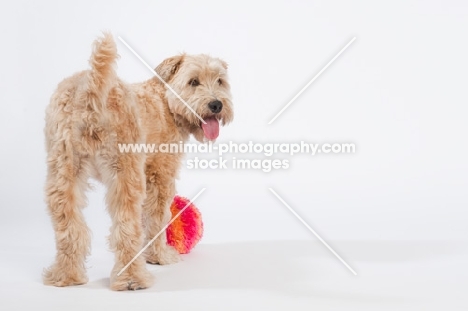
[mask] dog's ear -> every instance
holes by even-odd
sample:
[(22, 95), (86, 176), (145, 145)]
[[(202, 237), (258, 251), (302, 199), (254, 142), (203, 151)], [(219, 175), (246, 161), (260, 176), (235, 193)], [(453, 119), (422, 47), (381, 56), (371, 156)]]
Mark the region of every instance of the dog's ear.
[(223, 66), (223, 68), (227, 70), (228, 68), (228, 63), (221, 59), (218, 60), (220, 61), (222, 66)]
[(180, 67), (183, 61), (184, 57), (184, 55), (180, 55), (172, 57), (166, 59), (160, 64), (156, 67), (155, 71), (165, 82), (169, 82), (174, 75), (176, 74)]

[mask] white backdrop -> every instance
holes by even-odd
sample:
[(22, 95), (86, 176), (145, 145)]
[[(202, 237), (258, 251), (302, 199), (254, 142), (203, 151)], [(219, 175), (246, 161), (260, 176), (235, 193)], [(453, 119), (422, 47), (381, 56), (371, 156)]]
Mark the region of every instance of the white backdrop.
[[(2, 3), (0, 13), (2, 30), (0, 142), (2, 146), (0, 173), (0, 221), (3, 245), (16, 244), (14, 237), (27, 240), (33, 245), (53, 249), (53, 235), (43, 199), (43, 186), (45, 178), (45, 155), (43, 143), (44, 110), (58, 81), (75, 72), (86, 68), (92, 42), (101, 30), (109, 30), (116, 36), (122, 36), (154, 67), (165, 58), (184, 51), (188, 53), (206, 53), (223, 58), (229, 63), (235, 110), (235, 123), (221, 130), (219, 141), (322, 142), (354, 142), (358, 148), (355, 155), (336, 155), (302, 156), (291, 158), (291, 169), (270, 172), (182, 170), (178, 186), (179, 194), (192, 197), (203, 187), (208, 188), (197, 202), (205, 221), (205, 243), (273, 239), (315, 239), (266, 188), (272, 187), (326, 240), (424, 240), (465, 239), (468, 235), (467, 216), (468, 153), (467, 92), (468, 78), (467, 3), (462, 1), (393, 1), (385, 3), (373, 1), (284, 1), (266, 4), (213, 1), (107, 1), (83, 1), (66, 3), (62, 1), (22, 2), (7, 5)], [(103, 243), (109, 224), (103, 200), (103, 188), (97, 185), (97, 192), (91, 193), (86, 215), (94, 234), (95, 243)], [(134, 82), (148, 79), (152, 74), (119, 42), (120, 59), (118, 73), (125, 81)], [(357, 40), (271, 126), (266, 124), (354, 35)]]

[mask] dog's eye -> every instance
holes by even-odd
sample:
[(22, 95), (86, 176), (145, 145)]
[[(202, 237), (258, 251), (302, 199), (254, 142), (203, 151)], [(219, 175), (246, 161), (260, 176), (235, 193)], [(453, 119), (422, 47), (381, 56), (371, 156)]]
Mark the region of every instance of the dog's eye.
[(220, 79), (217, 80), (217, 81), (219, 85), (222, 85), (223, 83), (224, 82)]
[(200, 84), (198, 80), (199, 79), (191, 79), (188, 83), (189, 85), (195, 87), (199, 85)]

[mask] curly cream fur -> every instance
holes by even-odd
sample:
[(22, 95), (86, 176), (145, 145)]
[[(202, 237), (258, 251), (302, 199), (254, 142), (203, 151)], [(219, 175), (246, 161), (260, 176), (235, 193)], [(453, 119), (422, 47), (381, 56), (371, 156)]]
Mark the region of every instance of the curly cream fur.
[[(96, 178), (107, 186), (106, 202), (112, 222), (109, 239), (110, 245), (115, 254), (115, 265), (111, 273), (111, 288), (115, 290), (139, 289), (151, 286), (152, 278), (144, 263), (170, 264), (179, 261), (178, 253), (166, 243), (166, 237), (163, 233), (152, 245), (119, 276), (117, 274), (142, 248), (144, 244), (159, 232), (171, 218), (169, 207), (175, 193), (175, 180), (180, 166), (182, 154), (158, 153), (119, 153), (118, 143), (146, 143), (159, 144), (186, 141), (191, 133), (199, 141), (205, 140), (199, 119), (156, 78), (135, 84), (126, 84), (115, 75), (115, 62), (118, 57), (115, 42), (110, 34), (105, 34), (95, 42), (90, 62), (91, 69), (76, 74), (62, 81), (53, 95), (46, 112), (46, 125), (45, 129), (48, 171), (46, 185), (46, 200), (55, 232), (57, 253), (54, 264), (44, 272), (44, 283), (59, 287), (87, 283), (85, 260), (89, 252), (90, 235), (81, 210), (86, 204), (85, 192), (88, 188), (88, 177)], [(207, 104), (215, 99), (223, 102), (223, 110), (216, 116), (223, 125), (229, 123), (233, 117), (230, 89), (227, 76), (227, 66), (224, 61), (204, 55), (187, 55), (183, 54), (167, 59), (156, 68), (159, 75), (203, 118), (212, 116)], [(187, 83), (192, 77), (200, 80), (200, 86), (195, 88)]]

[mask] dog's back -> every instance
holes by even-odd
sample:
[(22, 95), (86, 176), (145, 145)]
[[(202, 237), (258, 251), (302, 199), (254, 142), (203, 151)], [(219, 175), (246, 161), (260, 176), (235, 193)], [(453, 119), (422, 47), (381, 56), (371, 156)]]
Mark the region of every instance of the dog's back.
[[(79, 72), (67, 78), (60, 82), (56, 90), (52, 96), (50, 103), (46, 111), (46, 124), (45, 128), (46, 144), (47, 152), (55, 148), (51, 146), (61, 144), (68, 150), (77, 149), (77, 146), (71, 146), (72, 142), (80, 139), (76, 134), (86, 136), (95, 137), (98, 133), (99, 124), (103, 124), (103, 119), (106, 116), (105, 109), (108, 94), (112, 87), (118, 82), (115, 70), (115, 63), (118, 56), (115, 42), (110, 34), (104, 32), (103, 36), (95, 41), (93, 47), (93, 51), (89, 61), (91, 69)], [(77, 129), (81, 129), (84, 133), (76, 133)]]

